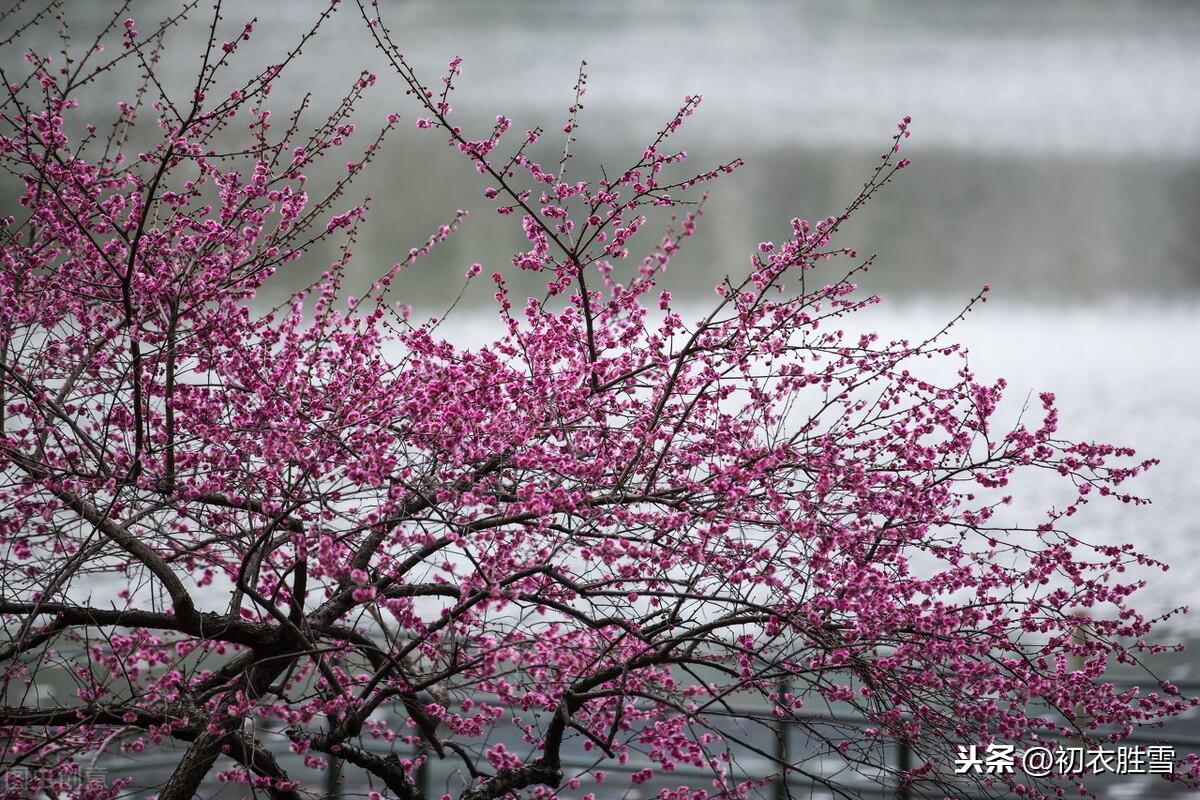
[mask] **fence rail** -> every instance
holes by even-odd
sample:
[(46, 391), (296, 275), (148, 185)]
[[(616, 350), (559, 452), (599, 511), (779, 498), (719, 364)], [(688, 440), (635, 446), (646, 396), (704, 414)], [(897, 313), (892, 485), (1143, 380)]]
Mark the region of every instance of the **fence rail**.
[[(760, 780), (764, 784), (758, 795), (771, 800), (787, 800), (798, 796), (808, 798), (861, 797), (876, 800), (909, 800), (945, 796), (941, 790), (932, 795), (932, 787), (916, 783), (904, 785), (897, 782), (891, 770), (911, 770), (915, 757), (907, 742), (894, 739), (882, 752), (887, 769), (873, 779), (859, 774), (856, 780), (812, 778), (801, 775), (779, 776), (770, 759), (758, 755), (737, 759), (729, 776), (735, 780)], [(139, 753), (134, 760), (112, 757), (99, 759), (97, 765), (110, 776), (129, 776), (135, 780), (128, 798), (148, 797), (163, 782), (178, 760), (179, 752), (159, 751)], [(811, 769), (821, 769), (820, 756), (806, 760), (801, 756), (811, 749), (803, 739), (805, 723), (830, 723), (847, 727), (867, 724), (859, 717), (815, 714), (776, 720), (771, 730), (776, 744), (772, 756), (780, 762), (802, 764)], [(323, 776), (316, 772), (300, 782), (311, 791), (322, 792), (328, 800), (343, 800), (365, 796), (368, 786), (358, 770), (343, 769), (335, 760)], [(1200, 720), (1183, 720), (1188, 730), (1139, 731), (1121, 740), (1125, 745), (1162, 745), (1189, 752), (1200, 751)], [(1121, 798), (1199, 797), (1152, 776), (1124, 776)], [(454, 781), (453, 772), (438, 762), (429, 762), (416, 773), (418, 787), (426, 798), (439, 798), (447, 784)], [(657, 779), (659, 785), (675, 781), (711, 781), (714, 772), (684, 764)], [(299, 757), (289, 752), (283, 735), (272, 736), (273, 728), (259, 730), (264, 742), (292, 773), (290, 761), (299, 762)], [(654, 782), (635, 792), (628, 791), (629, 782), (616, 780), (609, 795), (601, 785), (591, 790), (600, 798), (608, 796), (636, 800), (655, 790)], [(564, 773), (585, 772), (598, 764), (577, 751), (563, 756)], [(965, 782), (954, 796), (963, 800), (981, 800), (1006, 796), (1001, 790), (976, 791)], [(384, 742), (367, 739), (361, 746), (377, 754), (416, 755), (414, 750), (396, 749)], [(651, 762), (631, 761), (623, 765), (603, 765), (604, 772), (627, 776)], [(764, 707), (732, 707), (733, 714), (762, 714)], [(236, 792), (223, 791), (215, 784), (205, 798), (237, 796)], [(1200, 680), (1177, 683), (1184, 692), (1200, 692)], [(1108, 681), (1125, 688), (1146, 685), (1135, 681)], [(1146, 784), (1140, 792), (1128, 779)]]

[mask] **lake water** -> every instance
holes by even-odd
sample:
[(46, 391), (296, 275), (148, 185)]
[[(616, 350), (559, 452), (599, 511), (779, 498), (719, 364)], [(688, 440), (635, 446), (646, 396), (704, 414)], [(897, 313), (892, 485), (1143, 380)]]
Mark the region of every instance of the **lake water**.
[[(380, 5), (399, 42), (426, 82), (435, 84), (451, 56), (466, 58), (453, 98), (454, 117), (470, 133), (485, 135), (497, 113), (512, 116), (516, 132), (539, 125), (551, 132), (534, 156), (555, 163), (578, 62), (586, 57), (590, 79), (571, 167), (577, 179), (619, 170), (631, 162), (688, 94), (703, 93), (705, 102), (675, 139), (695, 171), (740, 156), (747, 167), (717, 183), (691, 254), (666, 279), (676, 293), (712, 285), (759, 240), (784, 238), (790, 217), (819, 218), (838, 211), (853, 197), (904, 114), (915, 119), (906, 152), (915, 163), (847, 228), (846, 244), (881, 256), (870, 286), (896, 294), (962, 296), (989, 282), (1000, 299), (1091, 302), (1129, 293), (1167, 299), (1200, 291), (1200, 95), (1192, 88), (1200, 68), (1200, 5), (1182, 0), (965, 3), (948, 0), (769, 0), (753, 3), (623, 0), (588, 2), (385, 0)], [(346, 2), (279, 83), (268, 104), (283, 117), (306, 91), (313, 94), (310, 118), (330, 109), (364, 67), (381, 78), (356, 118), (369, 132), (393, 109), (402, 115), (401, 128), (355, 191), (372, 197), (372, 216), (358, 246), (351, 289), (365, 285), (462, 207), (473, 213), (461, 232), (400, 281), (399, 292), (416, 305), (436, 308), (456, 295), (467, 264), (500, 269), (523, 243), (519, 228), (479, 195), (484, 183), (438, 133), (414, 128), (419, 113), (369, 39), (354, 3)], [(226, 8), (220, 38), (231, 37), (248, 17), (259, 17), (253, 46), (235, 55), (229, 85), (291, 46), (324, 2), (247, 0)], [(161, 82), (176, 96), (190, 90), (206, 32), (206, 10), (171, 35)], [(106, 115), (133, 90), (129, 76), (112, 74), (81, 100), (87, 116)], [(336, 256), (331, 247), (296, 265), (271, 290), (275, 299), (306, 283)], [(105, 12), (100, 4), (68, 3), (78, 42)], [(141, 29), (173, 3), (153, 0), (135, 7)], [(349, 150), (312, 178), (343, 174)], [(57, 42), (33, 35), (28, 46), (55, 50)], [(14, 48), (3, 55), (6, 68), (20, 55)], [(537, 289), (528, 278), (516, 288)]]

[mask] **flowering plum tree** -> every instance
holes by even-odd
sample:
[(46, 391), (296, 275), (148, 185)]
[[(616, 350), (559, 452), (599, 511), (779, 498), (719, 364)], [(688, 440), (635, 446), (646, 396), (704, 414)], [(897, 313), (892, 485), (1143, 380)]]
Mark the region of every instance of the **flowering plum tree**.
[[(367, 206), (344, 198), (401, 118), (390, 113), (337, 179), (317, 192), (305, 172), (351, 143), (362, 99), (380, 79), (364, 72), (329, 116), (310, 126), (301, 108), (280, 124), (267, 108), (270, 89), (337, 6), (335, 2), (281, 60), (231, 84), (229, 65), (255, 33), (250, 23), (226, 41), (218, 2), (192, 85), (182, 98), (158, 78), (164, 40), (196, 4), (143, 32), (119, 9), (94, 44), (52, 56), (29, 52), (21, 75), (5, 62), (0, 155), (21, 196), (0, 227), (0, 514), (3, 704), (0, 721), (5, 768), (27, 768), (12, 797), (37, 796), (111, 753), (169, 750), (178, 756), (156, 792), (160, 800), (191, 798), (214, 776), (278, 799), (315, 792), (286, 762), (320, 768), (336, 758), (378, 797), (570, 797), (650, 782), (665, 800), (747, 796), (782, 776), (853, 795), (829, 762), (918, 796), (1053, 795), (1069, 779), (955, 775), (951, 765), (958, 744), (1115, 741), (1192, 706), (1169, 683), (1146, 695), (1102, 681), (1110, 663), (1139, 664), (1153, 623), (1127, 605), (1126, 565), (1152, 562), (1129, 547), (1090, 546), (1064, 529), (1076, 506), (1096, 497), (1141, 503), (1120, 485), (1147, 466), (1125, 448), (1060, 439), (1053, 395), (1013, 427), (994, 422), (1005, 382), (979, 382), (944, 333), (918, 342), (847, 333), (853, 314), (873, 303), (853, 282), (871, 263), (833, 241), (847, 218), (901, 169), (907, 118), (857, 198), (841, 214), (814, 222), (793, 219), (779, 243), (760, 243), (700, 312), (681, 307), (655, 284), (700, 220), (693, 190), (741, 164), (680, 173), (686, 154), (668, 146), (701, 99), (692, 96), (628, 168), (592, 181), (566, 177), (588, 77), (581, 69), (561, 152), (538, 164), (539, 130), (515, 136), (507, 116), (479, 139), (457, 126), (449, 101), (462, 61), (454, 58), (441, 83), (428, 87), (405, 59), (374, 4), (359, 3), (365, 29), (419, 109), (416, 127), (441, 135), (493, 184), (484, 194), (520, 222), (530, 246), (511, 265), (545, 276), (545, 295), (518, 300), (500, 270), (492, 273), (501, 329), (482, 347), (454, 343), (389, 297), (394, 278), (458, 227), (461, 214), (353, 298), (340, 289)], [(272, 311), (255, 295), (269, 278), (324, 242), (340, 242), (340, 256), (315, 283)], [(1061, 477), (1071, 504), (1048, 513), (1009, 502), (1009, 477), (1039, 470)], [(124, 67), (142, 76), (110, 125), (82, 119), (79, 98)], [(631, 255), (652, 211), (678, 214), (643, 257)], [(77, 797), (118, 798), (129, 780), (118, 774), (79, 787)], [(6, 39), (10, 50), (33, 25), (67, 23), (54, 3)], [(775, 739), (782, 721), (804, 734), (807, 751), (792, 754)], [(954, 364), (947, 381), (918, 375), (928, 358)], [(418, 775), (434, 761), (448, 778), (433, 790)], [(156, 123), (156, 141), (134, 148), (143, 117)], [(897, 767), (885, 750), (899, 741), (913, 756)], [(1170, 777), (1195, 779), (1190, 755)], [(768, 766), (754, 773), (738, 765), (748, 756)]]

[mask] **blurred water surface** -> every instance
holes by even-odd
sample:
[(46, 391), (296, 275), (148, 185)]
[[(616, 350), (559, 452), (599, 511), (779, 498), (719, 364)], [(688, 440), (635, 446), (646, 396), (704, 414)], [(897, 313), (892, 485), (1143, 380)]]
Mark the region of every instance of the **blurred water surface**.
[[(615, 0), (606, 3), (463, 0), (381, 0), (381, 8), (398, 41), (427, 82), (435, 83), (451, 56), (466, 58), (453, 100), (456, 119), (473, 135), (485, 136), (496, 113), (513, 116), (517, 132), (540, 125), (550, 132), (536, 157), (555, 162), (580, 58), (587, 58), (590, 81), (570, 174), (577, 180), (615, 172), (633, 161), (687, 94), (702, 92), (706, 101), (677, 137), (693, 171), (740, 156), (747, 166), (715, 183), (700, 230), (662, 280), (680, 301), (699, 308), (723, 274), (741, 269), (756, 241), (783, 239), (791, 216), (816, 218), (837, 212), (856, 194), (904, 114), (915, 118), (906, 153), (914, 163), (851, 221), (839, 243), (880, 257), (864, 283), (890, 300), (868, 320), (897, 335), (932, 332), (985, 282), (994, 286), (993, 299), (959, 328), (981, 376), (1005, 374), (1018, 404), (1030, 390), (1053, 389), (1064, 407), (1064, 430), (1076, 436), (1127, 443), (1164, 460), (1140, 487), (1157, 501), (1150, 509), (1091, 508), (1081, 524), (1105, 540), (1133, 540), (1176, 568), (1154, 579), (1143, 601), (1161, 609), (1198, 596), (1197, 516), (1200, 391), (1195, 347), (1200, 333), (1200, 95), (1200, 3), (1098, 0), (986, 3), (949, 0), (810, 0), (743, 3)], [(526, 243), (513, 219), (500, 217), (480, 194), (485, 183), (440, 134), (415, 129), (416, 108), (371, 42), (355, 3), (345, 1), (270, 97), (278, 116), (312, 93), (312, 118), (331, 109), (363, 67), (378, 73), (380, 82), (356, 116), (368, 134), (392, 110), (403, 115), (401, 129), (354, 191), (373, 200), (351, 267), (351, 292), (363, 287), (462, 207), (472, 212), (459, 233), (401, 276), (395, 293), (422, 313), (437, 313), (457, 296), (470, 263), (507, 272), (520, 292), (539, 293), (539, 278), (513, 269), (508, 258)], [(247, 18), (258, 16), (253, 46), (236, 55), (229, 80), (240, 79), (292, 47), (324, 2), (244, 0), (226, 4), (218, 38), (232, 38)], [(161, 80), (170, 93), (188, 92), (208, 29), (202, 9), (170, 37)], [(443, 333), (480, 342), (492, 320), (489, 283), (473, 283)], [(263, 293), (267, 305), (311, 281), (337, 254), (328, 248), (286, 268)], [(108, 113), (134, 89), (114, 75), (82, 99), (85, 116)], [(113, 7), (110, 3), (66, 2), (77, 44)], [(174, 3), (144, 0), (131, 11), (145, 30)], [(37, 32), (20, 45), (53, 50), (55, 43)], [(11, 48), (0, 60), (10, 71), (19, 53)]]
[[(664, 278), (665, 286), (699, 309), (722, 274), (740, 269), (755, 242), (785, 237), (788, 219), (836, 213), (855, 195), (903, 114), (914, 116), (914, 136), (905, 143), (913, 165), (848, 224), (842, 243), (880, 258), (864, 284), (889, 299), (864, 322), (899, 336), (936, 331), (983, 282), (994, 286), (992, 299), (958, 327), (980, 376), (1007, 375), (1013, 404), (1045, 388), (1059, 394), (1066, 435), (1129, 444), (1163, 461), (1134, 487), (1155, 500), (1147, 509), (1097, 503), (1078, 517), (1078, 533), (1103, 542), (1132, 541), (1173, 567), (1167, 574), (1153, 575), (1140, 603), (1157, 611), (1200, 598), (1199, 523), (1192, 509), (1200, 492), (1197, 354), (1200, 331), (1200, 109), (1200, 3), (1094, 1), (965, 3), (948, 0), (852, 0), (848, 2), (525, 2), (383, 2), (384, 15), (413, 62), (431, 82), (453, 55), (467, 59), (453, 99), (460, 123), (483, 134), (497, 112), (513, 116), (517, 130), (540, 125), (551, 131), (541, 157), (554, 161), (579, 58), (587, 58), (590, 83), (571, 171), (588, 179), (630, 163), (686, 95), (701, 92), (706, 101), (677, 137), (694, 170), (740, 155), (747, 166), (713, 185), (702, 226)], [(384, 100), (373, 113), (397, 109), (407, 120), (403, 133), (359, 190), (373, 195), (373, 217), (355, 263), (364, 282), (461, 207), (473, 212), (461, 232), (404, 276), (398, 292), (420, 309), (436, 309), (458, 294), (467, 264), (514, 273), (507, 257), (524, 245), (518, 228), (481, 197), (482, 180), (436, 135), (414, 129), (414, 110), (367, 45), (353, 7), (326, 33), (319, 55), (300, 65), (298, 85), (326, 98), (335, 95), (363, 59), (381, 74)], [(489, 327), (488, 284), (479, 282), (444, 332), (480, 342)], [(1037, 510), (1066, 500), (1051, 481), (1031, 487), (1025, 503)], [(305, 15), (300, 3), (280, 15), (268, 35), (279, 38)], [(525, 274), (517, 288), (537, 293), (538, 279)]]
[[(470, 132), (484, 137), (497, 113), (513, 116), (517, 132), (540, 125), (550, 132), (536, 157), (555, 163), (579, 60), (586, 57), (591, 78), (572, 166), (574, 178), (593, 178), (628, 166), (688, 94), (703, 93), (704, 103), (677, 138), (693, 171), (740, 156), (747, 166), (716, 184), (694, 247), (664, 280), (676, 293), (704, 291), (741, 264), (755, 241), (785, 238), (791, 216), (814, 218), (837, 212), (854, 196), (903, 115), (913, 115), (912, 166), (850, 225), (844, 243), (881, 256), (868, 284), (889, 293), (961, 295), (989, 282), (1000, 297), (1081, 303), (1130, 294), (1164, 297), (1200, 290), (1200, 96), (1200, 5), (1193, 2), (1096, 0), (961, 2), (954, 0), (774, 0), (755, 2), (620, 0), (605, 2), (524, 0), (381, 0), (384, 18), (426, 82), (434, 84), (453, 55), (466, 58), (453, 100), (455, 118)], [(502, 270), (523, 242), (518, 225), (495, 214), (479, 193), (485, 184), (439, 134), (414, 128), (417, 109), (372, 43), (355, 3), (346, 1), (286, 74), (269, 101), (278, 118), (311, 92), (310, 120), (333, 107), (363, 67), (382, 79), (358, 114), (366, 137), (393, 109), (403, 115), (402, 128), (355, 190), (372, 198), (372, 220), (359, 243), (353, 273), (361, 287), (463, 207), (474, 214), (459, 234), (403, 277), (398, 291), (415, 306), (436, 307), (456, 296), (467, 264)], [(232, 38), (248, 18), (258, 18), (254, 40), (231, 61), (228, 85), (282, 56), (325, 4), (317, 0), (226, 2), (219, 39)], [(162, 82), (179, 100), (189, 93), (207, 32), (207, 9), (199, 9), (169, 37)], [(128, 75), (113, 75), (82, 99), (86, 113), (108, 112), (134, 92)], [(306, 283), (336, 256), (330, 248), (295, 266), (268, 290), (272, 299)], [(77, 45), (115, 6), (107, 2), (66, 2)], [(142, 0), (131, 11), (143, 29), (177, 5), (169, 0)], [(59, 46), (39, 31), (19, 43), (41, 49)], [(537, 291), (537, 279), (526, 275), (520, 288)], [(9, 68), (20, 52), (10, 47), (2, 62)], [(484, 286), (467, 303), (487, 298)]]
[[(385, 17), (427, 81), (434, 81), (451, 55), (467, 59), (453, 102), (466, 129), (484, 132), (497, 112), (513, 116), (518, 131), (540, 125), (551, 132), (541, 156), (554, 161), (577, 64), (586, 57), (591, 78), (573, 168), (576, 177), (595, 177), (601, 164), (611, 172), (631, 162), (687, 94), (702, 93), (706, 101), (678, 137), (694, 171), (739, 156), (747, 166), (715, 186), (696, 246), (665, 281), (675, 292), (703, 291), (741, 264), (753, 242), (784, 237), (791, 216), (818, 217), (839, 211), (858, 189), (903, 114), (914, 116), (914, 135), (907, 143), (914, 166), (856, 219), (846, 242), (881, 259), (868, 284), (885, 292), (960, 294), (991, 282), (1000, 297), (1085, 302), (1124, 293), (1164, 296), (1200, 289), (1196, 212), (1200, 207), (1200, 101), (1193, 85), (1200, 75), (1200, 4), (1096, 1), (979, 3), (927, 0), (824, 2), (528, 2), (384, 2)], [(455, 294), (463, 266), (478, 261), (489, 269), (506, 266), (509, 251), (521, 245), (519, 230), (479, 197), (480, 180), (435, 136), (409, 129), (360, 189), (373, 195), (379, 224), (364, 240), (360, 268), (367, 272), (389, 263), (460, 206), (477, 213), (460, 235), (406, 278), (405, 288), (418, 304), (438, 303)], [(326, 64), (344, 41), (360, 44), (343, 68), (367, 59), (384, 75), (351, 7), (326, 34), (321, 57), (300, 66), (300, 84), (329, 98), (349, 79)], [(410, 123), (415, 111), (392, 88), (382, 92)], [(287, 21), (303, 19), (300, 4), (287, 7)]]

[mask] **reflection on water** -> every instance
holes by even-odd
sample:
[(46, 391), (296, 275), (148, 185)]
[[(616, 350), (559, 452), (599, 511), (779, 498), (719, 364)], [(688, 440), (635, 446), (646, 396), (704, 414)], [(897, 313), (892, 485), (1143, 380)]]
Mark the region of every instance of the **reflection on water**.
[[(1200, 459), (1195, 448), (1200, 439), (1200, 381), (1196, 380), (1195, 342), (1200, 341), (1200, 301), (1140, 300), (1069, 303), (1054, 308), (1026, 301), (990, 301), (977, 307), (954, 327), (950, 339), (967, 345), (970, 365), (981, 382), (1004, 376), (1009, 384), (994, 422), (997, 431), (1014, 421), (1029, 397), (1036, 412), (1038, 392), (1053, 391), (1061, 414), (1059, 433), (1064, 439), (1105, 442), (1135, 448), (1139, 458), (1157, 458), (1162, 463), (1127, 484), (1130, 492), (1152, 499), (1150, 506), (1134, 507), (1099, 497), (1068, 521), (1068, 529), (1084, 541), (1100, 544), (1134, 543), (1139, 550), (1169, 565), (1167, 573), (1147, 569), (1122, 575), (1121, 579), (1149, 578), (1149, 585), (1135, 595), (1135, 606), (1153, 615), (1190, 603), (1200, 612), (1200, 559), (1195, 558), (1200, 522), (1194, 512), (1195, 498), (1200, 497)], [(839, 325), (848, 331), (877, 330), (883, 338), (904, 337), (916, 340), (937, 332), (962, 309), (962, 304), (939, 297), (911, 298), (870, 307)], [(1059, 476), (1037, 473), (1011, 487), (1025, 523), (1055, 505), (1060, 507), (1075, 497)], [(447, 324), (458, 343), (479, 344), (498, 334), (500, 327), (493, 311), (457, 311)], [(940, 361), (917, 360), (910, 368), (931, 380), (949, 377)], [(685, 317), (698, 320), (708, 310), (696, 304)], [(1184, 628), (1195, 631), (1194, 616), (1183, 618)], [(959, 364), (948, 359), (944, 368), (954, 370)]]
[[(1060, 435), (1069, 439), (1102, 441), (1136, 448), (1139, 457), (1157, 457), (1162, 463), (1129, 483), (1129, 491), (1151, 498), (1150, 506), (1136, 507), (1096, 500), (1071, 519), (1068, 528), (1085, 541), (1113, 544), (1128, 542), (1171, 567), (1167, 573), (1146, 570), (1137, 574), (1150, 580), (1148, 586), (1135, 595), (1137, 608), (1159, 613), (1188, 603), (1200, 610), (1200, 561), (1196, 557), (1200, 523), (1192, 509), (1200, 492), (1200, 461), (1195, 448), (1200, 439), (1200, 383), (1196, 379), (1195, 343), (1200, 340), (1200, 302), (1189, 302), (1111, 301), (1089, 305), (1073, 304), (1053, 308), (1027, 303), (988, 303), (967, 317), (954, 338), (970, 346), (970, 364), (982, 379), (1007, 376), (1006, 407), (1000, 417), (1014, 414), (1029, 395), (1045, 390), (1055, 391), (1061, 414)], [(879, 309), (878, 324), (886, 332), (925, 332), (946, 318), (952, 307), (937, 301), (904, 303)], [(1060, 479), (1040, 479), (1024, 486), (1024, 507), (1032, 512), (1066, 501)], [(1197, 620), (1192, 616), (1183, 618), (1183, 627), (1194, 632)]]
[[(880, 256), (865, 285), (888, 293), (965, 295), (990, 282), (1000, 297), (1093, 300), (1123, 293), (1163, 295), (1200, 290), (1200, 230), (1193, 222), (1200, 204), (1200, 160), (1177, 164), (1149, 161), (991, 157), (925, 149), (913, 154), (914, 163), (843, 229), (841, 245)], [(479, 194), (485, 183), (436, 137), (406, 140), (358, 188), (375, 199), (354, 267), (361, 284), (399, 258), (461, 207), (473, 211), (458, 233), (401, 277), (397, 290), (406, 302), (437, 307), (457, 295), (465, 269), (474, 261), (512, 274), (511, 253), (527, 246), (514, 220), (498, 216)], [(755, 242), (785, 238), (790, 217), (819, 218), (842, 210), (875, 164), (876, 152), (836, 148), (824, 151), (778, 148), (754, 150), (712, 145), (689, 148), (696, 169), (739, 154), (748, 165), (715, 183), (698, 232), (673, 263), (662, 283), (679, 296), (709, 291), (725, 273), (742, 269)], [(637, 145), (631, 140), (593, 144), (590, 156), (610, 169), (627, 165)], [(301, 264), (280, 286), (302, 285), (335, 256), (332, 250)], [(513, 275), (519, 289), (537, 293), (543, 283), (529, 273)], [(649, 227), (641, 244), (649, 248), (657, 234)], [(487, 299), (489, 286), (483, 285), (469, 299)]]

